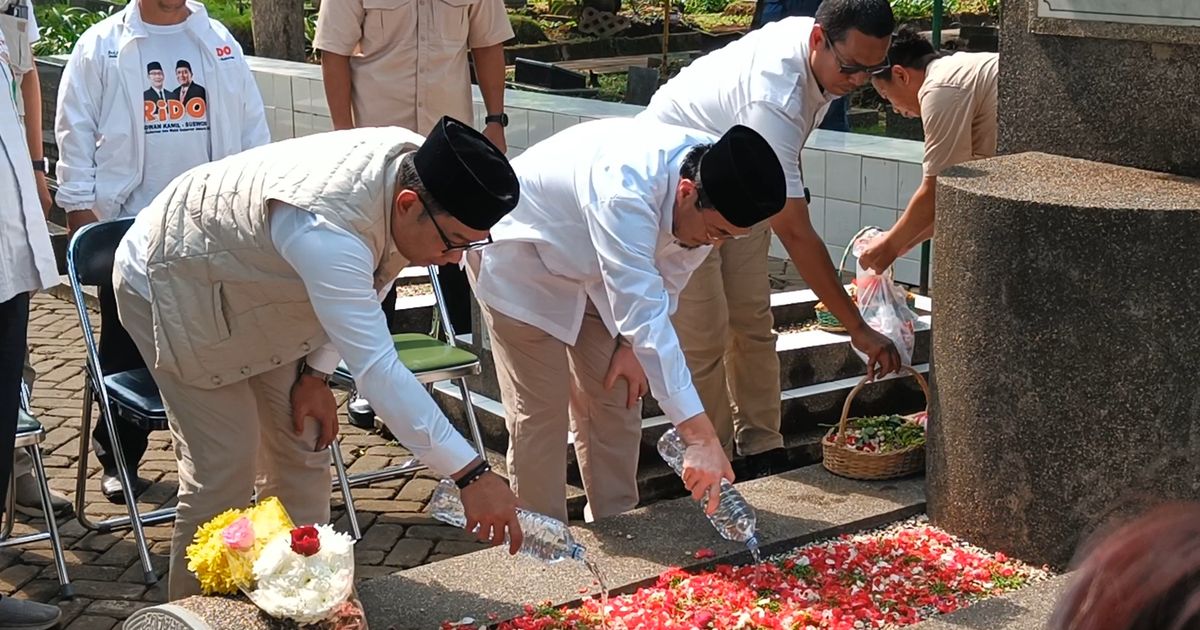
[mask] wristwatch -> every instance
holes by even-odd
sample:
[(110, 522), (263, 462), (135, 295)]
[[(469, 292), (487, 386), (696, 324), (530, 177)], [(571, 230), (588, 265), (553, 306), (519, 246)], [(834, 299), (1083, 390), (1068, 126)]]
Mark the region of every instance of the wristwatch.
[(507, 127), (509, 123), (509, 118), (507, 114), (503, 112), (496, 114), (490, 114), (485, 117), (485, 124), (498, 123), (503, 127)]
[(309, 365), (305, 360), (300, 363), (299, 376), (307, 375), (321, 380), (324, 384), (328, 385), (331, 377), (331, 375), (318, 370)]
[(32, 162), (33, 170), (44, 174), (48, 172), (48, 161), (45, 157), (40, 159), (34, 159)]

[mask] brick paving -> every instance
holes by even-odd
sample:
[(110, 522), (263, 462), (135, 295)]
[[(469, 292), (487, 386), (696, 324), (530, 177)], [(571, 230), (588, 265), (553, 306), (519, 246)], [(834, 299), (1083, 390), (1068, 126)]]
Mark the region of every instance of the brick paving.
[[(60, 601), (52, 552), (48, 541), (0, 550), (0, 593), (58, 604), (64, 612), (61, 628), (68, 630), (108, 630), (116, 627), (137, 608), (165, 601), (167, 564), (171, 524), (145, 528), (154, 569), (161, 581), (151, 587), (144, 584), (131, 532), (102, 534), (86, 531), (74, 517), (59, 522), (67, 556), (67, 569), (78, 594), (72, 601)], [(41, 293), (33, 299), (29, 332), (31, 359), (38, 373), (33, 393), (32, 409), (48, 431), (43, 447), (50, 487), (74, 500), (84, 373), (83, 339), (73, 303)], [(480, 549), (464, 532), (432, 520), (422, 512), (436, 482), (427, 470), (410, 479), (395, 480), (353, 489), (363, 539), (356, 546), (357, 578), (363, 580)], [(155, 483), (138, 501), (144, 511), (173, 503), (177, 488), (174, 458), (167, 431), (154, 433), (139, 473)], [(372, 469), (406, 460), (410, 455), (395, 443), (342, 422), (342, 448), (347, 466), (353, 471)], [(93, 520), (126, 513), (123, 506), (110, 504), (99, 492), (100, 467), (91, 455), (87, 494), (88, 514)], [(340, 495), (331, 491), (335, 527), (349, 532)], [(40, 520), (18, 515), (14, 535), (28, 534), (42, 527)], [(91, 314), (94, 325), (99, 323), (99, 313)]]

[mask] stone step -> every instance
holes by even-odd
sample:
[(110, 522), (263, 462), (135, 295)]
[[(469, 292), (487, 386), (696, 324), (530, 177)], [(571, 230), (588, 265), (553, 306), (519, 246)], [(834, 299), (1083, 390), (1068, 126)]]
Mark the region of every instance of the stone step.
[[(781, 431), (785, 436), (827, 429), (838, 422), (846, 397), (862, 378), (853, 377), (786, 390), (781, 394), (782, 412)], [(915, 379), (890, 376), (868, 384), (860, 390), (851, 407), (851, 416), (874, 415), (889, 413), (910, 413), (925, 408), (926, 403)], [(501, 402), (473, 389), (471, 395), (485, 447), (501, 452), (507, 449), (508, 434)], [(465, 416), (460, 393), (457, 387), (448, 381), (434, 384), (434, 396), (458, 428), (466, 434)], [(652, 453), (657, 440), (671, 425), (665, 416), (658, 415), (642, 419), (644, 452)], [(917, 364), (914, 369), (923, 374), (928, 373), (928, 364)]]
[[(801, 389), (812, 384), (828, 383), (865, 376), (865, 364), (852, 349), (848, 335), (813, 329), (779, 333), (776, 344), (780, 365), (781, 386), (786, 390)], [(499, 387), (490, 351), (479, 349), (473, 342), (473, 336), (461, 335), (459, 341), (478, 355), (481, 361), (481, 374), (470, 379), (472, 390), (499, 401)], [(916, 344), (912, 361), (916, 365), (928, 362), (931, 334), (931, 315), (921, 315), (916, 327)], [(654, 396), (648, 395), (643, 402), (643, 417), (651, 418), (663, 414)], [(788, 417), (789, 396), (784, 395), (784, 419)]]

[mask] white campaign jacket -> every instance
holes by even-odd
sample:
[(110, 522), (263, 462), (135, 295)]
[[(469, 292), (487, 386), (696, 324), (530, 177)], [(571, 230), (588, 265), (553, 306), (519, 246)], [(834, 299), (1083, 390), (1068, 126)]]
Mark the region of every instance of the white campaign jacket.
[(467, 263), (477, 270), (476, 294), (480, 301), (503, 314), (536, 327), (567, 344), (575, 344), (589, 298), (610, 332), (630, 340), (655, 396), (668, 418), (676, 424), (704, 411), (670, 319), (680, 291), (711, 249), (707, 246), (686, 250), (672, 236), (675, 193), (682, 161), (693, 146), (716, 141), (710, 134), (647, 120), (615, 118), (583, 123), (569, 128), (532, 147), (511, 162), (522, 186), (519, 205), (490, 231), (495, 242)]
[[(58, 202), (65, 210), (93, 209), (100, 220), (117, 217), (125, 200), (142, 180), (145, 156), (143, 99), (146, 77), (137, 42), (148, 35), (137, 8), (138, 2), (130, 2), (125, 9), (88, 29), (78, 41), (65, 68), (59, 88), (55, 128), (60, 157), (57, 164)], [(203, 3), (188, 0), (187, 5), (191, 12), (185, 31), (206, 53), (201, 59), (208, 97), (211, 158), (215, 160), (270, 142), (262, 99), (239, 44), (222, 24), (209, 18)]]

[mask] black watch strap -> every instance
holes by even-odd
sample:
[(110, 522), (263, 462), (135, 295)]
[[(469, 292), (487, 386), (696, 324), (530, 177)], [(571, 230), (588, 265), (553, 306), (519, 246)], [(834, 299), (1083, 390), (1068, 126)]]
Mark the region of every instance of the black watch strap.
[(502, 112), (498, 114), (490, 114), (485, 117), (485, 124), (498, 123), (503, 127), (507, 127), (509, 123), (509, 118), (507, 114)]
[(484, 459), (478, 465), (470, 470), (455, 482), (459, 489), (464, 489), (476, 481), (488, 472), (492, 470), (489, 463)]

